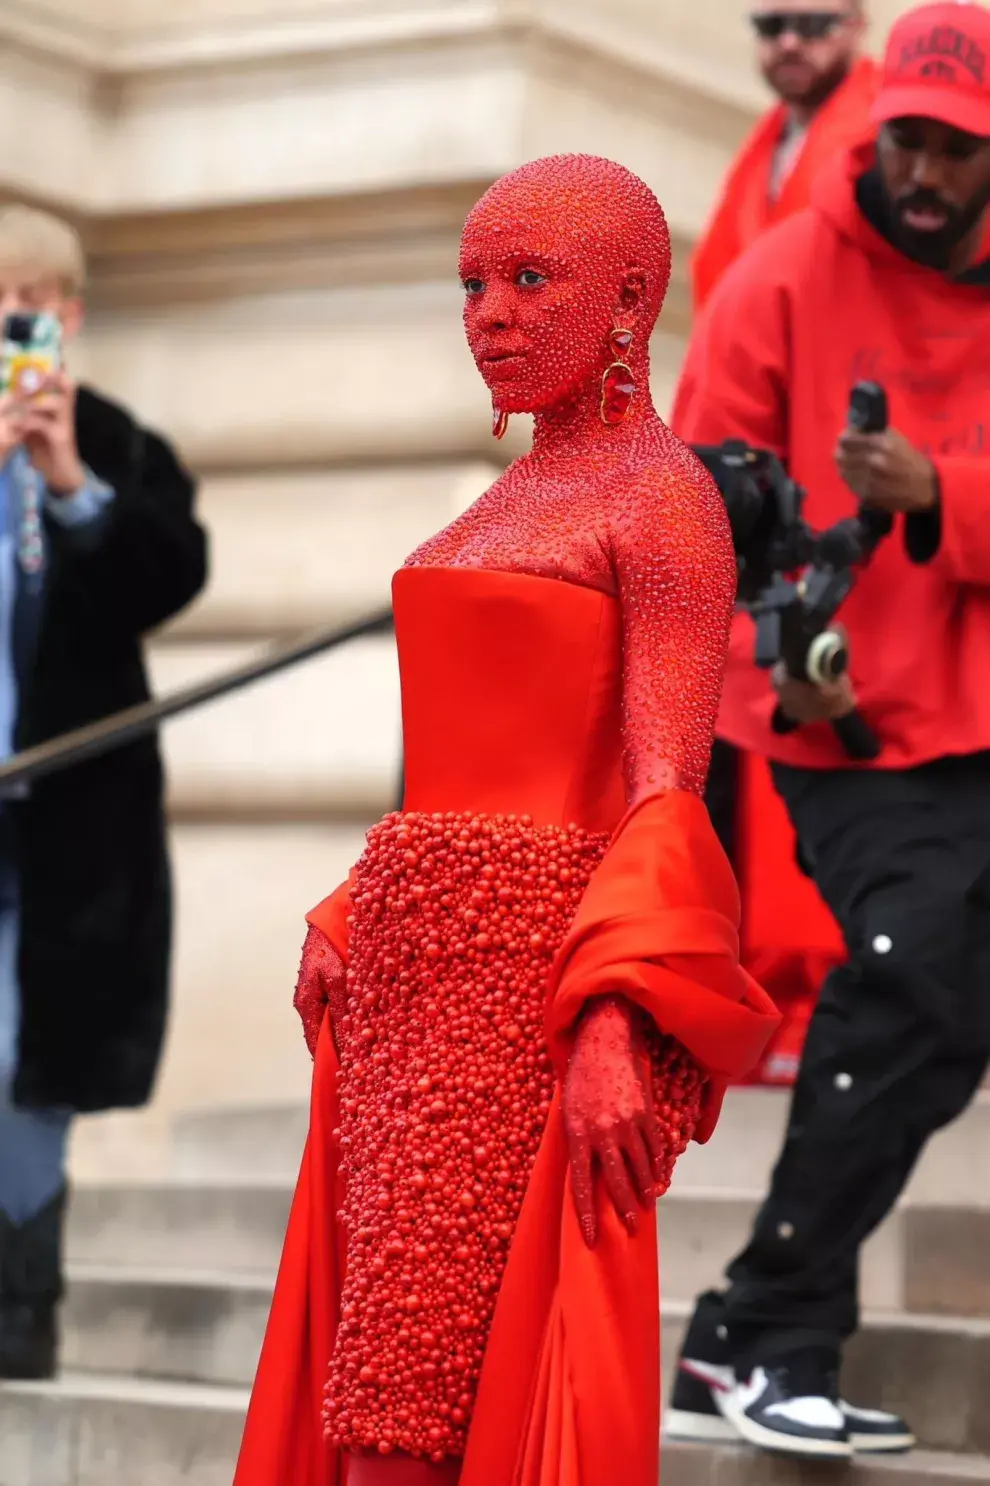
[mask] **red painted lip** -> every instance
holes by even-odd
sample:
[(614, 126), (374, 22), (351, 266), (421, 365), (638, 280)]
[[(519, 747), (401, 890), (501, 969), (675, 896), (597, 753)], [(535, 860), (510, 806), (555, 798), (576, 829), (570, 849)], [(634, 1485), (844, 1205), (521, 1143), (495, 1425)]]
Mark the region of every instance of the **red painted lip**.
[(484, 365), (496, 365), (519, 362), (526, 359), (527, 352), (500, 351), (484, 353), (479, 358)]
[(488, 383), (511, 382), (520, 375), (527, 362), (527, 354), (520, 352), (490, 353), (479, 358), (479, 367)]

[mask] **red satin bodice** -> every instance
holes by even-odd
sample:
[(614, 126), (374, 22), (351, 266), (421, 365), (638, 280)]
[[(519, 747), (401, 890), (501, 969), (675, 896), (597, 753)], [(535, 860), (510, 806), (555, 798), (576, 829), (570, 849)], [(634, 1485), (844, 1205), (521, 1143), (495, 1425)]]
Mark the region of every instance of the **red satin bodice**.
[(617, 601), (596, 590), (518, 574), (463, 569), (407, 568), (395, 575), (393, 597), (402, 682), (407, 811), (530, 815), (538, 825), (578, 824), (591, 831), (611, 833), (625, 811), (622, 771), (620, 628)]

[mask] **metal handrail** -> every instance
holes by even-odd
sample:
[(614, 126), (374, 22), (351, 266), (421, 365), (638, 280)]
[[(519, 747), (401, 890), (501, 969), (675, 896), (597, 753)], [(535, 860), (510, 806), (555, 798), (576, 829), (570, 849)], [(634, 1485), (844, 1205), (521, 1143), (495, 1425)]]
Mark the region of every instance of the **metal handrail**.
[(210, 681), (195, 684), (169, 696), (144, 702), (16, 754), (0, 766), (0, 796), (8, 794), (14, 786), (24, 785), (75, 764), (106, 753), (155, 731), (162, 723), (271, 676), (353, 640), (389, 631), (393, 625), (392, 611), (386, 610), (356, 621), (342, 629), (320, 630), (293, 642), (274, 647), (265, 656)]

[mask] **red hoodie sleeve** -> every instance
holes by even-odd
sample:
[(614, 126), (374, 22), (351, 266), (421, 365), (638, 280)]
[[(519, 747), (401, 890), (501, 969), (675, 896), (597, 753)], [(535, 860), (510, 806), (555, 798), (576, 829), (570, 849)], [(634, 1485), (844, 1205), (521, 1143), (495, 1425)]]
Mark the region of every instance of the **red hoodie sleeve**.
[(786, 457), (790, 368), (789, 304), (787, 290), (774, 270), (784, 251), (784, 243), (768, 256), (766, 237), (727, 273), (700, 318), (690, 343), (674, 402), (671, 425), (675, 433), (689, 443), (716, 444), (728, 438), (740, 438), (753, 445)]
[(954, 582), (990, 586), (990, 459), (978, 456), (945, 456), (934, 459), (940, 487), (940, 506), (936, 515), (908, 519), (908, 553), (917, 561), (933, 560)]

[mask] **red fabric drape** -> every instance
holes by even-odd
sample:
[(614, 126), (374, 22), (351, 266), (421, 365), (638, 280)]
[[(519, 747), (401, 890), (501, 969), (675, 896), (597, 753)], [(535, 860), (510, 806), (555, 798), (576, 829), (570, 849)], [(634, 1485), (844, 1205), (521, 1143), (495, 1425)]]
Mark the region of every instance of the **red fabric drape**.
[(341, 1199), (334, 1131), (338, 1123), (337, 1064), (329, 1018), (324, 1019), (314, 1066), (309, 1133), (293, 1202), (273, 1302), (233, 1486), (344, 1486), (346, 1471), (342, 1455), (325, 1444), (321, 1421), (323, 1394), (338, 1323), (344, 1256), (343, 1237), (335, 1216)]
[(742, 903), (740, 955), (743, 966), (765, 990), (782, 1013), (782, 1023), (755, 1069), (743, 1082), (763, 1084), (792, 1084), (797, 1071), (807, 1030), (822, 982), (830, 970), (846, 958), (839, 928), (811, 880), (796, 866), (796, 837), (783, 804), (774, 787), (766, 759), (746, 753), (740, 757), (737, 869)]

